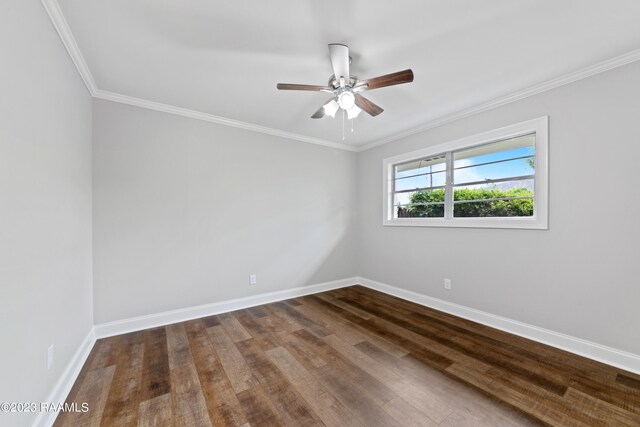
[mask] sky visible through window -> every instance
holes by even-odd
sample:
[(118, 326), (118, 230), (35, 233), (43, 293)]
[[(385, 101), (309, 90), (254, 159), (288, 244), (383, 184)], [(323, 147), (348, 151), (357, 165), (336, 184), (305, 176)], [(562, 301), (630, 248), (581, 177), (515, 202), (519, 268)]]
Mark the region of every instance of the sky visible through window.
[[(524, 147), (458, 160), (454, 161), (454, 183), (459, 184), (471, 182), (483, 181), (489, 179), (498, 179), (511, 177), (533, 175), (535, 171), (528, 161), (535, 153), (534, 146)], [(499, 161), (508, 159), (514, 159), (480, 166), (470, 167), (470, 166)], [(499, 183), (494, 184), (499, 187)]]
[[(534, 147), (532, 146), (498, 152), (464, 159), (456, 160), (454, 164), (454, 179), (456, 184), (517, 176), (533, 175), (535, 171), (524, 157), (534, 155)], [(411, 169), (396, 173), (396, 190), (420, 188), (434, 186), (445, 186), (445, 165), (444, 161), (430, 166)], [(468, 167), (480, 164), (509, 159), (516, 159), (482, 166)], [(431, 173), (431, 175), (421, 175)]]

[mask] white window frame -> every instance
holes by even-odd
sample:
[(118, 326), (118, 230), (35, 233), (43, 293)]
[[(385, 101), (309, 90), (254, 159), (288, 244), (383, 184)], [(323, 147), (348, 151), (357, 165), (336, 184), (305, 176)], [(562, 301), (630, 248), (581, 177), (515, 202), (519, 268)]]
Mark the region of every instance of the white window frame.
[[(548, 229), (548, 151), (549, 141), (548, 128), (549, 116), (538, 118), (437, 145), (432, 146), (419, 150), (383, 159), (383, 226), (465, 227), (476, 228)], [(417, 160), (428, 157), (445, 154), (449, 158), (451, 152), (525, 135), (535, 133), (535, 153), (534, 212), (532, 217), (479, 217), (475, 218), (463, 217), (456, 218), (451, 215), (445, 215), (445, 218), (394, 218), (393, 190), (394, 186), (394, 165)], [(444, 209), (452, 209), (452, 203), (453, 191), (448, 191)], [(451, 161), (448, 161), (447, 174), (447, 187), (452, 185)]]

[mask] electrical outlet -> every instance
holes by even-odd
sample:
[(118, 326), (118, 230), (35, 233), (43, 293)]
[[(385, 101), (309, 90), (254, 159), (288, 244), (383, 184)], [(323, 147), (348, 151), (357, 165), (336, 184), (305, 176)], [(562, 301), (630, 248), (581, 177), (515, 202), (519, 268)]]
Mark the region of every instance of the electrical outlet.
[(448, 290), (451, 290), (452, 285), (451, 284), (451, 279), (446, 279), (445, 277), (444, 282), (444, 288)]
[(250, 284), (251, 285), (256, 285), (257, 283), (257, 276), (255, 274), (251, 274), (250, 276), (249, 274)]
[(47, 369), (51, 369), (52, 365), (53, 367), (54, 359), (54, 345), (52, 344), (48, 347), (46, 355)]

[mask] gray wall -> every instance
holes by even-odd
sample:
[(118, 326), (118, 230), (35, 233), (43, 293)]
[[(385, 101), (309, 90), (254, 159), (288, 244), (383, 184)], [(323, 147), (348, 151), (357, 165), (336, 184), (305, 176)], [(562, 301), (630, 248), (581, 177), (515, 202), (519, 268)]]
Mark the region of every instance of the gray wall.
[[(105, 322), (355, 276), (355, 241), (353, 237), (357, 178), (356, 173), (357, 157), (355, 153), (269, 136), (248, 131), (125, 105), (96, 100), (94, 104), (94, 306), (96, 324)], [(258, 274), (258, 285), (249, 286), (248, 274)]]
[[(0, 69), (0, 291), (0, 402), (44, 402), (64, 369), (92, 327), (91, 218), (91, 99), (77, 72), (39, 1), (11, 1), (2, 6), (0, 17), (0, 53), (2, 57)], [(36, 414), (0, 414), (0, 425), (29, 425)], [(55, 344), (55, 360), (52, 370), (46, 369), (46, 350), (50, 344)]]
[[(640, 298), (638, 248), (640, 237), (638, 166), (640, 151), (638, 120), (640, 112), (640, 63), (635, 63), (551, 91), (363, 152), (359, 157), (359, 170), (358, 273), (367, 278), (624, 350), (639, 354)], [(410, 227), (382, 227), (382, 160), (387, 157), (538, 117), (550, 115), (550, 227), (549, 231)], [(444, 291), (443, 278), (453, 279), (453, 290)]]

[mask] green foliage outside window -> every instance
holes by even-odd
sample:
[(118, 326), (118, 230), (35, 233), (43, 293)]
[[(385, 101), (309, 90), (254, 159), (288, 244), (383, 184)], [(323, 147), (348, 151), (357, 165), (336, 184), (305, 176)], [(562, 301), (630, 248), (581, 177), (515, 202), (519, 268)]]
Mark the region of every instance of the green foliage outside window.
[[(524, 217), (533, 215), (533, 199), (517, 199), (515, 200), (500, 200), (460, 203), (454, 204), (454, 217)], [(533, 197), (533, 192), (525, 188), (518, 187), (507, 190), (478, 188), (472, 189), (464, 188), (454, 189), (454, 201), (523, 197)], [(440, 204), (398, 207), (398, 217), (444, 217), (444, 203)], [(410, 203), (415, 204), (439, 202), (444, 202), (445, 189), (437, 189), (435, 190), (424, 190), (413, 193), (410, 198)]]
[[(398, 217), (444, 217), (444, 204), (433, 204), (435, 205), (417, 206), (408, 206), (404, 208), (398, 207)], [(421, 203), (444, 202), (445, 193), (444, 189), (438, 189), (434, 190), (423, 190), (411, 194), (410, 199), (410, 203), (415, 204)]]

